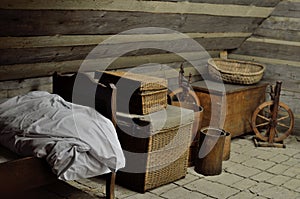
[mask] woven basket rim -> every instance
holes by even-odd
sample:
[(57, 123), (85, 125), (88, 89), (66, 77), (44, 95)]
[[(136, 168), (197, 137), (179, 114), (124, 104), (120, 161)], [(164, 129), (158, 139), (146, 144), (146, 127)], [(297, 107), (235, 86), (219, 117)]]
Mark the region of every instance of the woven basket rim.
[[(222, 73), (237, 75), (250, 76), (260, 75), (265, 71), (266, 67), (265, 65), (258, 63), (249, 61), (245, 61), (232, 59), (212, 58), (208, 59), (208, 64), (213, 67), (217, 70), (221, 72)], [(257, 72), (252, 72), (248, 73), (244, 72), (232, 71), (224, 70), (218, 67), (214, 62), (214, 61), (218, 61), (231, 62), (243, 64), (248, 64), (258, 66), (262, 69), (261, 70)]]

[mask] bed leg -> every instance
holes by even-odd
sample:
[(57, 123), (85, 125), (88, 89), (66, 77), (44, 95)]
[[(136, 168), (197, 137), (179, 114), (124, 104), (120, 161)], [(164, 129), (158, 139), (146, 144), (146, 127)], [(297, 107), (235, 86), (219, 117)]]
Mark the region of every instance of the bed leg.
[(106, 178), (106, 199), (114, 199), (115, 197), (114, 191), (115, 183), (116, 173), (114, 172), (112, 172), (108, 174)]

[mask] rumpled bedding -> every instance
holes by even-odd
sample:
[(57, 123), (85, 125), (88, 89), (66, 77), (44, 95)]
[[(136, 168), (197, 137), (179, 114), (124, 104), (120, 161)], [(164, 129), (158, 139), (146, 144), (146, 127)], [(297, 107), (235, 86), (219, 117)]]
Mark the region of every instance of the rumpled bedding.
[(14, 97), (0, 104), (0, 145), (5, 147), (22, 156), (33, 156), (41, 158), (45, 158), (58, 178), (62, 180), (74, 180), (82, 178), (87, 178), (107, 173), (111, 171), (116, 171), (125, 166), (125, 159), (114, 127), (110, 120), (106, 118), (92, 108), (70, 103), (57, 95), (42, 91), (34, 91), (27, 94)]

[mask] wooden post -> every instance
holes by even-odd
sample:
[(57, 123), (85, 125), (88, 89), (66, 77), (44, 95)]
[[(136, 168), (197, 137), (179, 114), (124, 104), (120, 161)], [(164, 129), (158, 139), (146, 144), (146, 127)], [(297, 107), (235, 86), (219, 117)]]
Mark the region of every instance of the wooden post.
[(227, 59), (228, 58), (228, 54), (227, 51), (221, 51), (220, 54), (220, 58), (223, 59)]
[(114, 172), (110, 172), (112, 173), (107, 174), (106, 179), (106, 199), (114, 199), (115, 197), (114, 191), (115, 183), (116, 173)]

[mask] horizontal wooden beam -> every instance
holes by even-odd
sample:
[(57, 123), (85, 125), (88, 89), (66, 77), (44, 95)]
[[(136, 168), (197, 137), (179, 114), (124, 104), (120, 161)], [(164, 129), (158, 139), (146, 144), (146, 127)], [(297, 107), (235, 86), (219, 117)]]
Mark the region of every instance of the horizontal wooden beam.
[[(36, 90), (41, 90), (45, 91), (52, 92), (52, 77), (51, 76), (47, 77), (30, 78), (22, 80), (16, 80), (0, 81), (0, 104), (2, 99), (13, 97), (17, 95), (28, 93), (29, 91)], [(173, 86), (178, 87), (178, 76), (180, 68), (181, 63), (171, 63), (169, 64), (165, 64), (161, 65), (155, 64), (144, 65), (140, 67), (131, 69), (133, 68), (124, 69), (122, 70), (129, 71), (135, 73), (168, 79), (168, 87)], [(202, 79), (198, 71), (189, 63), (185, 61), (184, 66), (185, 76), (188, 77), (190, 73), (192, 76), (192, 80), (197, 80)], [(90, 74), (93, 78), (94, 73)], [(1, 157), (0, 160), (1, 162)]]
[(262, 57), (254, 56), (245, 55), (233, 54), (229, 54), (229, 58), (241, 60), (245, 60), (258, 62), (271, 64), (288, 65), (296, 67), (300, 67), (300, 62), (287, 60), (278, 59)]
[(264, 38), (252, 37), (247, 39), (247, 42), (258, 42), (263, 43), (276, 44), (280, 45), (295, 46), (300, 47), (300, 42), (292, 41), (280, 40), (276, 39)]
[(282, 40), (291, 41), (296, 41), (296, 42), (300, 41), (300, 33), (299, 31), (287, 30), (288, 29), (282, 30), (276, 29), (276, 30), (268, 28), (261, 28), (261, 27), (255, 30), (254, 36), (266, 37), (271, 38)]
[(3, 81), (0, 82), (0, 90), (5, 90), (5, 89), (9, 90), (25, 88), (30, 87), (35, 87), (40, 85), (51, 84), (52, 82), (52, 78), (48, 77), (41, 77), (39, 78), (32, 78), (21, 80)]
[[(283, 87), (282, 90), (285, 91), (289, 92), (294, 93), (300, 94), (300, 91), (298, 90), (297, 90), (286, 88)], [(300, 116), (300, 115), (299, 114), (299, 116)]]
[(273, 11), (271, 15), (274, 16), (280, 16), (296, 18), (300, 18), (300, 2), (282, 1), (277, 5), (275, 10)]
[[(106, 65), (112, 61), (110, 58), (104, 58), (102, 59), (76, 60), (70, 61), (55, 62), (39, 63), (27, 64), (5, 65), (0, 66), (0, 81), (7, 80), (20, 79), (33, 77), (37, 77), (48, 76), (52, 75), (54, 71), (65, 73), (70, 72), (77, 72), (83, 62), (85, 65), (84, 67), (85, 71), (90, 71), (101, 70), (106, 69), (101, 67)], [(181, 53), (182, 57), (175, 54), (159, 54), (139, 56), (121, 57), (119, 58), (109, 65), (108, 69), (115, 69), (128, 68), (150, 63), (156, 63), (160, 64), (178, 62), (183, 62), (187, 59), (190, 61), (196, 61), (202, 58), (200, 53)], [(210, 56), (215, 57), (219, 55), (219, 51), (209, 51)], [(204, 51), (203, 57), (208, 57)], [(204, 60), (200, 62), (204, 62)]]
[(5, 180), (0, 182), (0, 190), (2, 198), (8, 198), (5, 196), (12, 196), (10, 198), (14, 198), (13, 195), (17, 195), (21, 196), (23, 191), (27, 190), (48, 184), (53, 183), (58, 181), (57, 177), (51, 172), (51, 168), (44, 159), (37, 158), (31, 157), (24, 157), (26, 158), (21, 158), (11, 161), (0, 164), (0, 178)]
[(171, 2), (178, 1), (176, 2), (185, 1), (199, 3), (203, 3), (220, 4), (226, 4), (243, 5), (262, 6), (265, 7), (273, 7), (277, 5), (280, 0), (225, 0), (227, 1), (221, 0), (146, 0), (149, 1), (167, 1)]
[(127, 35), (62, 35), (46, 36), (42, 36), (18, 37), (0, 37), (0, 49), (15, 48), (26, 48), (47, 47), (70, 46), (92, 45), (96, 45), (102, 43), (100, 42), (105, 42), (105, 44), (114, 44), (135, 42), (148, 41), (173, 41), (178, 39), (187, 38), (195, 39), (200, 38), (226, 38), (230, 37), (235, 38), (244, 38), (249, 37), (252, 33), (234, 32), (225, 32), (227, 33), (219, 32), (221, 33), (215, 32), (217, 33), (191, 33), (155, 34), (149, 34)]
[(50, 93), (52, 92), (52, 82), (51, 84), (39, 85), (30, 87), (18, 88), (20, 89), (7, 90), (7, 98), (10, 98), (18, 95), (27, 93), (31, 91), (46, 91)]
[(243, 45), (236, 50), (232, 52), (235, 54), (263, 57), (273, 59), (277, 59), (293, 61), (300, 62), (300, 56), (299, 58), (300, 50), (299, 42), (295, 42), (294, 46), (292, 42), (286, 42), (278, 40), (274, 40), (268, 39), (260, 41), (260, 39), (254, 39), (254, 42), (250, 40), (251, 41), (248, 40), (242, 44)]
[(214, 4), (202, 3), (176, 2), (165, 2), (149, 1), (127, 0), (100, 1), (88, 0), (79, 0), (75, 1), (71, 0), (54, 0), (45, 2), (44, 0), (13, 0), (15, 1), (7, 0), (2, 0), (0, 3), (0, 9), (16, 9), (39, 10), (92, 10), (115, 11), (145, 12), (156, 13), (160, 13), (199, 14), (204, 15), (227, 16), (252, 17), (259, 17), (264, 18), (269, 16), (273, 10), (273, 8), (265, 7), (259, 7), (238, 5)]
[(156, 41), (146, 41), (127, 43), (105, 44), (106, 42), (101, 44), (100, 46), (94, 45), (65, 46), (59, 47), (46, 47), (24, 48), (0, 48), (0, 65), (26, 64), (33, 63), (54, 62), (78, 60), (89, 59), (92, 57), (95, 59), (111, 57), (130, 56), (135, 56), (170, 53), (177, 53), (194, 52), (214, 50), (236, 49), (241, 45), (246, 38), (219, 37), (221, 38), (198, 38), (193, 40), (189, 39), (168, 40)]
[[(182, 64), (178, 63), (178, 67), (173, 67), (171, 65), (165, 66), (160, 66), (156, 65), (150, 66), (143, 66), (138, 68), (134, 68), (133, 70), (129, 68), (130, 69), (124, 69), (125, 71), (129, 71), (133, 73), (141, 74), (146, 75), (163, 78), (168, 79), (174, 78), (178, 78), (180, 68), (179, 67)], [(185, 63), (184, 66), (184, 73), (185, 77), (188, 77), (190, 73), (193, 76), (200, 76), (199, 71), (198, 71), (189, 63)], [(177, 83), (178, 85), (178, 80)]]
[(300, 18), (284, 17), (274, 16), (272, 16), (267, 19), (261, 24), (260, 28), (264, 28), (273, 29), (274, 31), (279, 30), (287, 30), (300, 31)]
[(135, 29), (139, 34), (170, 33), (170, 29), (185, 33), (204, 33), (237, 32), (250, 33), (261, 23), (264, 18), (242, 17), (218, 16), (211, 16), (207, 15), (158, 13), (156, 14), (144, 12), (128, 12), (108, 11), (86, 10), (0, 10), (0, 23), (0, 27), (6, 27), (0, 30), (0, 36), (38, 36), (61, 35), (109, 35), (118, 34), (126, 30), (129, 35), (128, 30)]
[(300, 0), (282, 0), (280, 1), (287, 2), (300, 2)]

